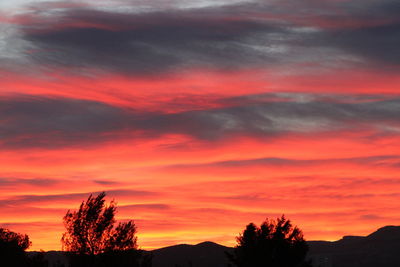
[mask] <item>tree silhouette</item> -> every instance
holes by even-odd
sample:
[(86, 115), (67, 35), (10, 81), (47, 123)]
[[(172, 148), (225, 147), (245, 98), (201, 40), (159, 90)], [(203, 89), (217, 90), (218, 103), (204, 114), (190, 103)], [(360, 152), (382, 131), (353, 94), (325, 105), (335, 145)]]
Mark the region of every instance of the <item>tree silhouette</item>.
[[(63, 250), (69, 252), (71, 266), (139, 266), (140, 259), (142, 258), (142, 252), (137, 249), (136, 226), (132, 220), (127, 222), (121, 223), (115, 226), (116, 220), (115, 221), (116, 205), (113, 200), (108, 206), (105, 203), (105, 191), (95, 197), (90, 195), (87, 200), (82, 202), (77, 212), (68, 210), (63, 219), (66, 231), (62, 236), (62, 240)], [(145, 262), (149, 262), (146, 257)]]
[(31, 243), (28, 236), (10, 231), (9, 229), (0, 228), (0, 254), (1, 262), (6, 266), (10, 266), (14, 267), (22, 266), (28, 262), (28, 258), (25, 254), (25, 250), (30, 247)]
[(33, 256), (29, 258), (25, 251), (25, 250), (29, 248), (31, 244), (29, 238), (26, 234), (22, 234), (16, 233), (4, 228), (0, 228), (0, 266), (15, 267), (38, 267), (47, 266), (47, 262), (43, 259), (43, 253), (37, 253)]
[(266, 220), (258, 227), (252, 223), (248, 224), (242, 234), (237, 237), (237, 245), (234, 250), (233, 254), (227, 253), (229, 259), (236, 267), (308, 267), (312, 265), (306, 259), (306, 255), (308, 251), (308, 246), (303, 237), (302, 231), (298, 228), (292, 226), (291, 222), (283, 216), (275, 220)]

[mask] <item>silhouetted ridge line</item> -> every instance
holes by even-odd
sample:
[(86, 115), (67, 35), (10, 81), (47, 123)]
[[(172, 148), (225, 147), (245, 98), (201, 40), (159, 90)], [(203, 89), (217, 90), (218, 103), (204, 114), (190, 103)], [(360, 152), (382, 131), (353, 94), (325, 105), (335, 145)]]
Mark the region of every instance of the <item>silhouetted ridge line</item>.
[(378, 239), (382, 240), (400, 239), (400, 226), (387, 226), (380, 228), (366, 237), (370, 239), (374, 239), (378, 240)]
[[(356, 266), (371, 267), (400, 267), (400, 257), (398, 252), (400, 251), (400, 226), (385, 226), (366, 236), (356, 236), (348, 235), (337, 241), (308, 241), (310, 249), (309, 256), (313, 261), (313, 267), (352, 267)], [(195, 267), (226, 267), (228, 262), (224, 252), (232, 252), (234, 248), (225, 246), (209, 241), (205, 241), (195, 245), (185, 244), (180, 244), (153, 250), (146, 252), (153, 254), (153, 263), (152, 267), (168, 267), (181, 266), (186, 267), (191, 265)], [(45, 258), (51, 263), (56, 260), (65, 261), (65, 257), (63, 252), (51, 251), (46, 253)]]

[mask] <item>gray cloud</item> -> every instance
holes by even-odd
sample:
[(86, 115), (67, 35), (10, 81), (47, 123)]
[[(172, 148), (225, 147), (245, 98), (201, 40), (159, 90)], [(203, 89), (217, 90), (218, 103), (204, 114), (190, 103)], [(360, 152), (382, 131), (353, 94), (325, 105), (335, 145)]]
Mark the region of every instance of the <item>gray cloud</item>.
[(92, 138), (93, 142), (107, 140), (107, 133), (116, 129), (122, 129), (125, 118), (124, 111), (119, 109), (99, 102), (70, 99), (61, 99), (34, 97), (19, 97), (17, 98), (0, 100), (0, 114), (3, 122), (0, 126), (0, 135), (2, 146), (17, 147), (22, 144), (29, 146), (60, 146), (77, 143), (84, 138), (90, 143), (89, 136)]
[(52, 228), (55, 229), (59, 230), (60, 228), (60, 223), (53, 223), (46, 221), (36, 221), (34, 222), (6, 222), (0, 223), (0, 226), (5, 228), (12, 229), (15, 227), (20, 227), (26, 229), (30, 229), (34, 228), (39, 229), (45, 229), (45, 231)]
[(251, 102), (241, 105), (205, 110), (186, 111), (170, 114), (132, 110), (116, 107), (100, 102), (62, 98), (36, 98), (23, 97), (19, 98), (0, 100), (0, 114), (3, 121), (0, 127), (1, 146), (5, 148), (43, 147), (54, 148), (64, 146), (96, 144), (100, 142), (111, 141), (117, 138), (129, 138), (158, 136), (171, 133), (188, 135), (199, 139), (211, 141), (234, 135), (242, 135), (264, 137), (272, 137), (292, 133), (302, 134), (346, 130), (353, 130), (372, 129), (378, 134), (399, 134), (400, 119), (398, 115), (400, 111), (400, 99), (391, 99), (356, 102), (333, 102), (334, 97), (325, 100), (311, 98), (306, 101), (297, 100), (295, 96), (291, 101)]
[(124, 210), (167, 210), (171, 208), (170, 206), (166, 204), (157, 203), (154, 203), (150, 204), (138, 204), (119, 206), (118, 209), (123, 211)]
[[(243, 19), (231, 20), (218, 16), (207, 14), (207, 10), (175, 11), (131, 15), (84, 9), (67, 11), (59, 17), (54, 18), (54, 27), (43, 25), (26, 26), (24, 38), (32, 44), (37, 50), (29, 56), (38, 63), (72, 67), (90, 67), (121, 72), (147, 74), (156, 73), (189, 66), (203, 67), (230, 68), (236, 68), (250, 64), (258, 64), (275, 61), (273, 53), (260, 52), (259, 47), (267, 48), (277, 42), (272, 38), (266, 39), (266, 35), (286, 31), (282, 28), (250, 19)], [(67, 27), (57, 26), (58, 21), (64, 21), (77, 24), (91, 24), (97, 26)], [(199, 17), (200, 12), (205, 17)]]
[(27, 185), (40, 187), (51, 186), (60, 182), (60, 181), (55, 179), (39, 178), (22, 178), (4, 177), (0, 177), (0, 186), (3, 187), (15, 187), (23, 185)]
[[(53, 201), (74, 200), (79, 201), (86, 200), (89, 195), (92, 194), (96, 195), (102, 192), (86, 192), (84, 193), (58, 194), (50, 195), (23, 195), (11, 197), (4, 199), (0, 200), (1, 205), (9, 206), (13, 206), (24, 205), (34, 203), (39, 203)], [(141, 197), (157, 195), (158, 193), (146, 191), (134, 190), (124, 190), (107, 190), (106, 192), (108, 197), (112, 198), (115, 196), (139, 196)]]
[(361, 129), (367, 127), (372, 127), (379, 130), (385, 126), (397, 125), (400, 121), (398, 115), (400, 104), (399, 99), (360, 103), (340, 103), (319, 101), (301, 102), (268, 102), (251, 105), (239, 106), (210, 110), (186, 112), (178, 114), (166, 115), (151, 118), (145, 122), (145, 126), (157, 131), (161, 131), (183, 133), (203, 139), (217, 139), (232, 134), (237, 134), (263, 136), (273, 136), (288, 133), (299, 133), (328, 132), (333, 130), (354, 129)]
[(400, 65), (400, 55), (397, 48), (400, 44), (400, 19), (399, 22), (384, 25), (364, 27), (360, 27), (353, 29), (342, 29), (323, 32), (314, 36), (311, 42), (314, 46), (329, 46), (343, 50), (351, 55), (355, 55), (367, 60), (371, 60), (378, 63), (388, 63), (394, 66)]
[[(283, 158), (260, 158), (241, 160), (233, 160), (199, 164), (193, 164), (173, 165), (162, 168), (182, 169), (186, 168), (190, 170), (194, 168), (199, 168), (203, 169), (209, 167), (227, 168), (231, 169), (236, 167), (238, 168), (256, 166), (279, 166), (286, 167), (307, 166), (318, 165), (324, 163), (332, 164), (343, 163), (351, 163), (363, 165), (373, 166), (394, 167), (398, 167), (400, 156), (396, 155), (384, 155), (380, 156), (363, 157), (343, 158), (314, 159), (307, 160), (303, 160)], [(363, 180), (356, 182), (357, 185), (364, 183), (377, 183), (380, 181), (383, 183), (400, 183), (399, 181), (391, 180), (385, 180), (373, 181), (364, 178)]]
[[(400, 64), (400, 59), (396, 51), (400, 41), (400, 29), (397, 14), (400, 9), (399, 4), (392, 0), (378, 1), (362, 1), (317, 3), (313, 1), (290, 1), (278, 3), (240, 4), (228, 6), (178, 10), (169, 10), (154, 12), (133, 14), (74, 7), (60, 11), (47, 9), (45, 4), (35, 10), (37, 14), (45, 13), (32, 21), (31, 25), (23, 25), (23, 42), (28, 42), (31, 52), (27, 56), (36, 63), (45, 66), (53, 66), (110, 70), (124, 73), (151, 74), (191, 67), (204, 67), (230, 69), (281, 64), (306, 60), (319, 62), (336, 61), (340, 57), (349, 60), (353, 54), (374, 65), (376, 61), (396, 65)], [(340, 27), (341, 21), (360, 20), (360, 25), (354, 28)], [(316, 23), (316, 17), (337, 26), (332, 29), (325, 29)], [(318, 29), (312, 31), (304, 30), (304, 25)], [(377, 26), (368, 26), (371, 21), (375, 21)]]
[(102, 185), (115, 185), (120, 183), (115, 181), (109, 180), (93, 180), (94, 183)]
[(370, 221), (383, 220), (388, 218), (380, 215), (372, 214), (365, 214), (358, 217), (362, 220)]
[(354, 19), (362, 19), (366, 20), (377, 19), (381, 19), (388, 20), (392, 19), (399, 20), (398, 15), (400, 11), (400, 3), (396, 0), (354, 0), (350, 1), (344, 1), (335, 4), (346, 13), (342, 16), (350, 16)]

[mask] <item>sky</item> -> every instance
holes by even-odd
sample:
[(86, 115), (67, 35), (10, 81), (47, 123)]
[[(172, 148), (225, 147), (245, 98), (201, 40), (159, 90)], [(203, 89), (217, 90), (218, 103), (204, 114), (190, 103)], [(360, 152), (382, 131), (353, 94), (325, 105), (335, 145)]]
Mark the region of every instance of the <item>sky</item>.
[(31, 250), (61, 250), (62, 218), (69, 209), (75, 209), (92, 193), (107, 192), (107, 201), (117, 201), (117, 221), (133, 219), (138, 227), (138, 243), (141, 248), (150, 249), (181, 243), (195, 244), (206, 240), (234, 246), (236, 237), (250, 221), (257, 223), (284, 214), (302, 229), (307, 240), (338, 240), (344, 235), (366, 235), (382, 226), (400, 224), (400, 16), (400, 2), (396, 0), (234, 0), (125, 0), (42, 1), (36, 0), (1, 0), (0, 5), (0, 226), (29, 235), (33, 243)]

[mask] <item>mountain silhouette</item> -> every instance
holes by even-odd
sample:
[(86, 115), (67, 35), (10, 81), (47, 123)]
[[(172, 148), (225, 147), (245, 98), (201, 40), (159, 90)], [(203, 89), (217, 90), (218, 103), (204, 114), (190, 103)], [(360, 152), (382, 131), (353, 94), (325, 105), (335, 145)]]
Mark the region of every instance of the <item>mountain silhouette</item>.
[(315, 267), (376, 267), (380, 266), (385, 267), (400, 267), (400, 226), (386, 226), (379, 229), (375, 232), (365, 237), (359, 236), (345, 236), (340, 240), (332, 242), (322, 241), (309, 241), (310, 250), (309, 253), (312, 259)]
[[(313, 267), (400, 267), (400, 226), (385, 226), (367, 236), (345, 236), (341, 239), (333, 242), (325, 241), (308, 241), (310, 249), (309, 256), (313, 261)], [(153, 261), (153, 267), (172, 267), (176, 266), (189, 267), (226, 267), (228, 263), (224, 251), (232, 252), (233, 248), (222, 246), (218, 244), (210, 242), (205, 242), (195, 245), (179, 245), (160, 249), (152, 251), (154, 256)]]
[(204, 242), (196, 245), (177, 245), (154, 250), (152, 251), (153, 257), (153, 267), (163, 267), (169, 266), (173, 267), (177, 266), (182, 267), (195, 267), (199, 266), (216, 267), (226, 267), (228, 262), (224, 251), (232, 252), (233, 248), (224, 246), (211, 242)]
[[(385, 226), (367, 236), (345, 236), (341, 239), (337, 241), (308, 241), (310, 249), (309, 256), (313, 261), (313, 267), (400, 267), (400, 226)], [(153, 254), (153, 267), (227, 267), (228, 261), (225, 252), (232, 252), (233, 248), (224, 246), (211, 242), (205, 242), (195, 245), (190, 245), (184, 244), (166, 247), (146, 252)], [(56, 261), (63, 263), (67, 266), (63, 252), (50, 251), (46, 253), (46, 257), (50, 263), (49, 267)]]
[(391, 240), (400, 238), (400, 227), (398, 226), (386, 226), (379, 229), (375, 232), (367, 236), (368, 239), (381, 240)]

